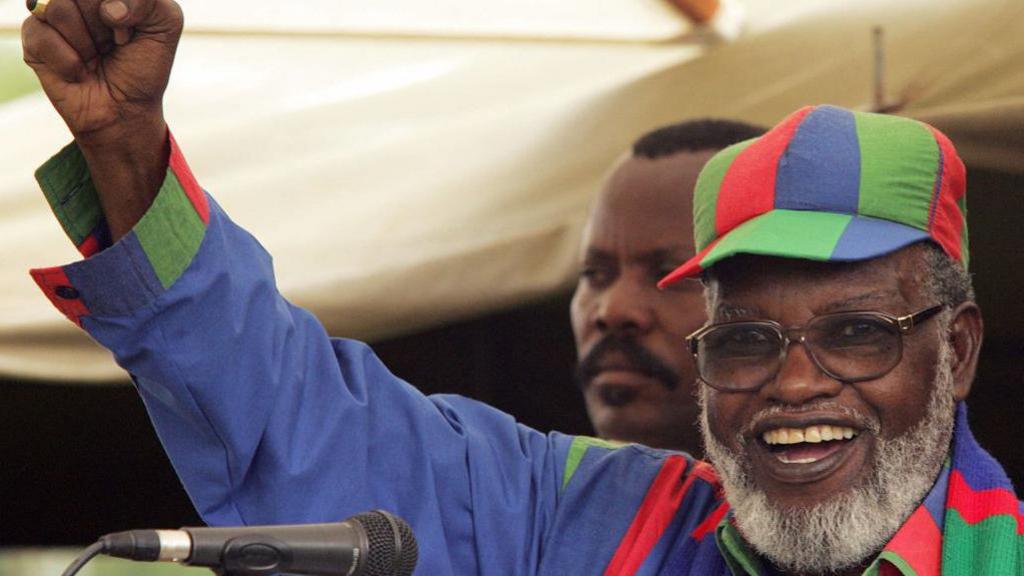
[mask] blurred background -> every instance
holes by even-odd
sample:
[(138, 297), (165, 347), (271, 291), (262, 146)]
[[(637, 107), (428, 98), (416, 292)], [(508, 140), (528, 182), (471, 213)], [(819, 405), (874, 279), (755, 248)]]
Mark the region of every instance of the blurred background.
[[(429, 3), (406, 0), (307, 0), (301, 4), (252, 0), (181, 0), (187, 25), (166, 99), (166, 116), (200, 183), (274, 254), (280, 288), (291, 300), (314, 311), (333, 335), (369, 340), (393, 371), (426, 392), (456, 392), (484, 400), (543, 430), (591, 432), (572, 376), (575, 356), (568, 316), (579, 239), (589, 203), (614, 159), (647, 129), (684, 119), (714, 115), (770, 125), (801, 105), (823, 103), (904, 114), (930, 122), (950, 135), (967, 163), (973, 274), (986, 322), (986, 343), (971, 405), (974, 430), (1020, 485), (1024, 484), (1024, 429), (1018, 416), (1024, 403), (1023, 256), (1019, 244), (1024, 193), (1024, 4), (1018, 0), (820, 0), (437, 0)], [(131, 384), (110, 357), (52, 308), (31, 282), (26, 270), (76, 259), (32, 180), (32, 171), (70, 139), (22, 59), (18, 29), (26, 13), (23, 0), (0, 0), (0, 441), (0, 574), (58, 574), (77, 548), (110, 531), (200, 523), (166, 459)], [(118, 574), (126, 565), (107, 561), (82, 574)], [(152, 574), (190, 572), (163, 566)]]

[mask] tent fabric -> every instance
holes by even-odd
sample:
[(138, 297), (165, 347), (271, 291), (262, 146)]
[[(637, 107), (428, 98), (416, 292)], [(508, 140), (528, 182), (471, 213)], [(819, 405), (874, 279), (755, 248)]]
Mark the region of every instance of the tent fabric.
[[(307, 1), (305, 20), (281, 11), (277, 3), (185, 0), (187, 26), (166, 100), (166, 115), (201, 184), (274, 254), (280, 288), (291, 300), (314, 311), (331, 333), (371, 340), (393, 336), (519, 304), (567, 288), (574, 280), (578, 244), (588, 205), (611, 164), (641, 132), (662, 124), (709, 114), (770, 124), (799, 106), (820, 102), (868, 109), (872, 93), (872, 27), (885, 27), (888, 98), (904, 113), (930, 121), (949, 133), (969, 165), (1009, 171), (1024, 171), (1024, 4), (1016, 0), (817, 2), (754, 0), (745, 1), (746, 29), (734, 43), (706, 43), (672, 7), (655, 0), (550, 3), (447, 0), (439, 5), (393, 0), (370, 7), (352, 2)], [(18, 0), (0, 2), (0, 116), (0, 287), (0, 376), (90, 383), (125, 378), (109, 356), (51, 308), (28, 277), (27, 268), (60, 264), (76, 258), (32, 180), (31, 171), (69, 139), (65, 128), (20, 62)]]

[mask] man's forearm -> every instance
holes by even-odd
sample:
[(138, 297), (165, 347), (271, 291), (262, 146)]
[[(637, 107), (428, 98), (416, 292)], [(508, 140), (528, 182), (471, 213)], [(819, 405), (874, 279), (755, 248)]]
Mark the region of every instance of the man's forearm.
[(129, 232), (147, 211), (165, 179), (170, 149), (166, 125), (161, 114), (139, 121), (136, 126), (126, 126), (117, 134), (78, 138), (78, 144), (87, 162), (111, 235), (112, 241), (116, 241)]

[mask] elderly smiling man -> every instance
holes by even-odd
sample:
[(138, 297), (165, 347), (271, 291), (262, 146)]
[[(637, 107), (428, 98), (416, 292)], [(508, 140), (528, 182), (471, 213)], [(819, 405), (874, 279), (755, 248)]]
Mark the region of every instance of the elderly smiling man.
[(25, 56), (76, 139), (37, 173), (47, 199), (85, 260), (32, 273), (46, 294), (65, 314), (108, 348), (133, 376), (167, 451), (199, 512), (210, 524), (260, 524), (340, 520), (362, 510), (384, 507), (408, 519), (420, 543), (419, 575), (752, 575), (785, 574), (1024, 575), (1024, 519), (1004, 471), (973, 441), (965, 409), (981, 342), (982, 320), (968, 281), (963, 168), (951, 143), (937, 131), (912, 120), (824, 106), (799, 110), (762, 137), (726, 148), (712, 159), (699, 178), (694, 204), (697, 255), (662, 281), (666, 288), (702, 274), (712, 322), (688, 337), (700, 378), (704, 438), (715, 469), (684, 454), (531, 430), (488, 406), (457, 396), (425, 397), (390, 373), (364, 344), (328, 337), (312, 315), (288, 303), (277, 290), (269, 255), (199, 187), (164, 121), (161, 103), (182, 24), (181, 9), (172, 0), (54, 0), (37, 4), (22, 28)]
[[(1004, 550), (993, 539), (985, 555), (1013, 557), (1022, 546), (1014, 516), (1019, 507), (1001, 470), (971, 440), (962, 403), (971, 388), (982, 338), (982, 322), (966, 269), (968, 260), (964, 169), (951, 143), (940, 132), (914, 121), (823, 106), (796, 112), (760, 140), (731, 148), (710, 161), (701, 176), (695, 203), (695, 233), (701, 254), (661, 281), (663, 287), (703, 271), (711, 323), (688, 337), (702, 383), (702, 423), (707, 450), (724, 485), (734, 520), (719, 531), (723, 550), (735, 571), (762, 574), (760, 557), (789, 573), (859, 574), (877, 556), (882, 563), (912, 573), (949, 573), (981, 573), (970, 543), (997, 531), (978, 522), (1001, 506), (1005, 515)], [(977, 503), (990, 497), (1002, 503), (992, 508)]]

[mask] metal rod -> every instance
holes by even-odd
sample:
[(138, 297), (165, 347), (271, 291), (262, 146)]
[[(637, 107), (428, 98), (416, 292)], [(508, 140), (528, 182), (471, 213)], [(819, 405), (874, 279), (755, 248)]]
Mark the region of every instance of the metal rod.
[(874, 104), (873, 109), (877, 111), (885, 110), (886, 105), (885, 70), (885, 59), (884, 30), (882, 26), (874, 26), (873, 31), (874, 65)]

